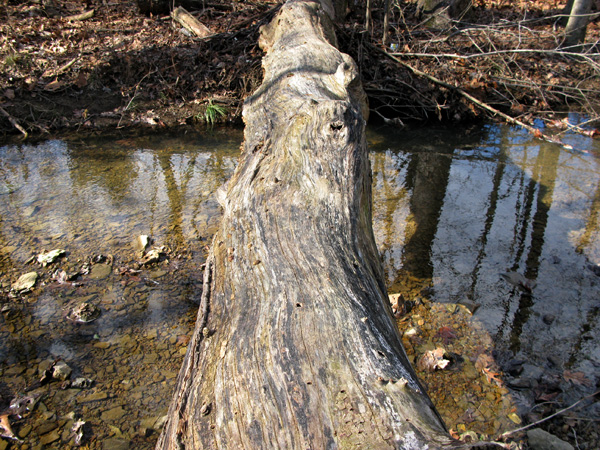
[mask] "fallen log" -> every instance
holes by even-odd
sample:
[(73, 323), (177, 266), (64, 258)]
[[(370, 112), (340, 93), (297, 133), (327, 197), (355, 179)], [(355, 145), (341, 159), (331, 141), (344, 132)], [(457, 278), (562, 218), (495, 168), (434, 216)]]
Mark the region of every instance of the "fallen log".
[(206, 263), (202, 296), (196, 327), (179, 375), (166, 426), (155, 448), (164, 450), (187, 449), (435, 449), (451, 445), (451, 437), (416, 377), (405, 354), (392, 314), (385, 288), (382, 267), (373, 236), (371, 218), (371, 173), (365, 137), (365, 120), (368, 110), (355, 62), (337, 50), (332, 23), (318, 1), (288, 0), (273, 21), (261, 30), (260, 45), (265, 51), (263, 84), (244, 103), (245, 138), (239, 166), (219, 197), (225, 213)]
[(213, 35), (212, 31), (193, 16), (189, 13), (182, 7), (177, 7), (171, 14), (172, 18), (190, 32), (200, 38), (204, 38)]

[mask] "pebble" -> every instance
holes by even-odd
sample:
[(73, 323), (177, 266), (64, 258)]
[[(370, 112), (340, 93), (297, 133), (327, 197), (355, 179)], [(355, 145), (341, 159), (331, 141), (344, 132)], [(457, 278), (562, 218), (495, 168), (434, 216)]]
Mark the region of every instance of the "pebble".
[(538, 428), (527, 430), (527, 435), (529, 447), (532, 450), (574, 450), (574, 446), (543, 430)]
[(116, 421), (120, 419), (124, 416), (126, 412), (122, 407), (123, 406), (118, 406), (116, 407), (103, 412), (101, 415), (101, 420), (105, 421), (106, 422), (112, 422)]
[(106, 439), (103, 443), (102, 449), (105, 450), (128, 450), (129, 448), (129, 442), (122, 439), (114, 438), (109, 438), (111, 439)]
[(54, 442), (60, 439), (60, 434), (57, 429), (47, 434), (42, 435), (40, 438), (40, 443), (44, 446), (45, 446)]
[(93, 265), (91, 270), (89, 274), (89, 278), (98, 280), (106, 278), (112, 273), (112, 268), (110, 265), (104, 264), (96, 264), (94, 265)]
[(72, 370), (64, 361), (59, 361), (53, 366), (52, 373), (52, 377), (57, 380), (64, 381), (70, 377)]
[(83, 403), (95, 401), (104, 400), (108, 398), (108, 395), (104, 392), (97, 392), (88, 395), (84, 397), (80, 398), (77, 399), (78, 403)]
[(53, 421), (47, 421), (43, 423), (36, 430), (38, 434), (42, 434), (43, 435), (50, 432), (54, 430), (58, 427), (57, 423)]

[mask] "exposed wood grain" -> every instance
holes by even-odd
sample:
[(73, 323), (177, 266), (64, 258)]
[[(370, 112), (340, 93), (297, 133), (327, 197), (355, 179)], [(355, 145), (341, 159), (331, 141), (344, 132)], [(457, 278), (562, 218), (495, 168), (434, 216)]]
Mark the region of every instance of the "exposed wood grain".
[(180, 373), (167, 424), (156, 449), (431, 449), (451, 445), (443, 424), (417, 380), (405, 354), (390, 310), (371, 224), (371, 173), (364, 131), (368, 109), (354, 61), (336, 49), (332, 23), (317, 1), (287, 1), (271, 24), (262, 29), (260, 44), (265, 51), (263, 85), (244, 103), (245, 139), (238, 167), (219, 197), (225, 211), (222, 224), (214, 239), (205, 274), (203, 295), (197, 325)]

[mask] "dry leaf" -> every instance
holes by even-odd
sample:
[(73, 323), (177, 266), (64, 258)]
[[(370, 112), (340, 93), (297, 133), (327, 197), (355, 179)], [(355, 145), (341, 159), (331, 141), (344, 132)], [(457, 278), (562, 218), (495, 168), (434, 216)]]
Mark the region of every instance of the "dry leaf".
[(566, 370), (563, 373), (563, 377), (565, 381), (571, 382), (576, 385), (592, 386), (592, 382), (586, 378), (584, 372), (578, 372)]
[(492, 356), (486, 353), (481, 353), (478, 357), (475, 363), (475, 365), (476, 369), (481, 370), (485, 369), (489, 367), (493, 364), (494, 360)]
[(490, 383), (495, 382), (498, 386), (502, 386), (502, 381), (499, 377), (498, 379), (499, 373), (495, 372), (493, 372), (489, 369), (487, 368), (483, 368), (482, 371), (485, 375), (487, 379), (488, 383)]
[(420, 357), (417, 363), (418, 367), (423, 370), (433, 371), (437, 369), (441, 370), (447, 367), (450, 361), (444, 358), (445, 349), (439, 347), (434, 350), (427, 351)]
[(444, 326), (440, 328), (436, 334), (436, 337), (440, 337), (443, 341), (445, 345), (447, 345), (452, 341), (458, 338), (455, 331), (452, 327)]
[(56, 80), (47, 84), (44, 88), (44, 90), (53, 92), (56, 91), (64, 86), (64, 83), (61, 81)]
[(19, 441), (19, 440), (14, 434), (11, 427), (8, 414), (2, 414), (4, 415), (0, 415), (0, 436), (10, 439), (16, 440)]
[(87, 76), (84, 72), (79, 72), (78, 76), (75, 82), (76, 86), (81, 89), (82, 88), (88, 85)]

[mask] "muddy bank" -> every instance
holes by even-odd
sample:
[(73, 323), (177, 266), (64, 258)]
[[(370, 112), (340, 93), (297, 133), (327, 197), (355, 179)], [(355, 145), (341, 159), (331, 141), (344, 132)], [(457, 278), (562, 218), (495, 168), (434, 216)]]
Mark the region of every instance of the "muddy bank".
[[(203, 2), (204, 8), (192, 14), (215, 34), (205, 39), (195, 38), (167, 15), (147, 16), (139, 12), (136, 1), (106, 3), (98, 0), (84, 2), (6, 2), (0, 9), (0, 130), (4, 135), (22, 132), (38, 134), (68, 130), (115, 129), (136, 126), (156, 128), (201, 125), (211, 122), (240, 122), (242, 100), (259, 85), (262, 75), (261, 62), (262, 52), (257, 45), (259, 28), (274, 16), (281, 2), (266, 1), (248, 2), (215, 1)], [(391, 2), (386, 50), (409, 66), (459, 88), (481, 101), (531, 124), (538, 117), (551, 118), (553, 113), (577, 108), (592, 118), (599, 116), (598, 55), (592, 47), (583, 59), (556, 52), (561, 30), (557, 23), (562, 3), (555, 0), (540, 0), (533, 2), (476, 2), (467, 16), (448, 31), (424, 28), (414, 1)], [(383, 6), (374, 1), (370, 31), (365, 30), (365, 8), (360, 1), (337, 31), (340, 47), (358, 62), (370, 101), (373, 120), (425, 123), (436, 121), (462, 122), (491, 116), (454, 90), (419, 75), (382, 54)], [(600, 34), (597, 18), (588, 28), (588, 42), (597, 42)]]

